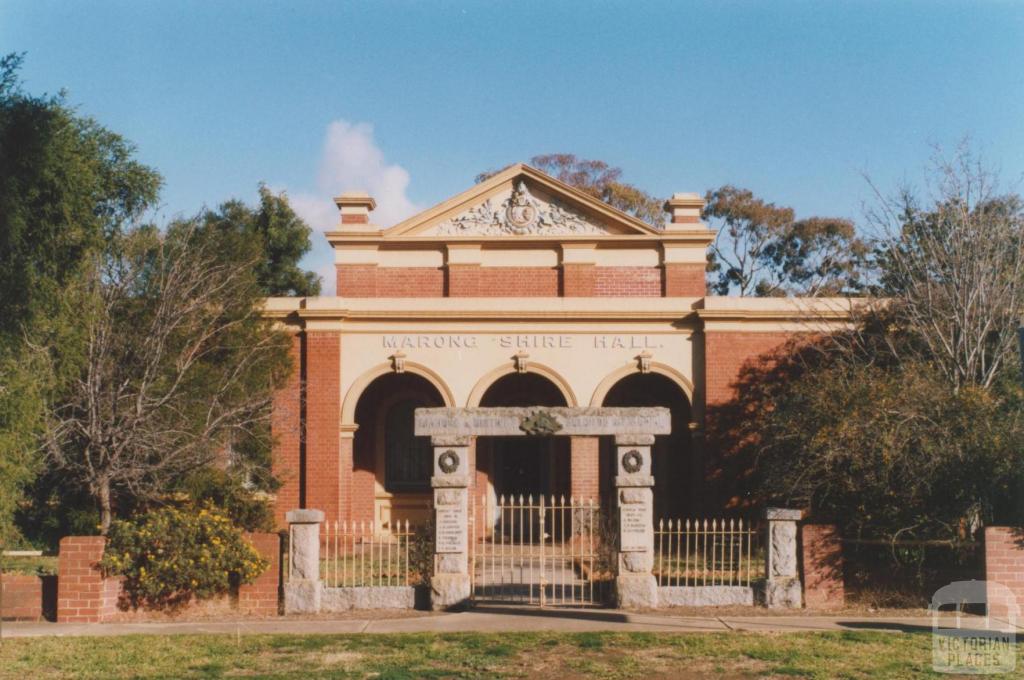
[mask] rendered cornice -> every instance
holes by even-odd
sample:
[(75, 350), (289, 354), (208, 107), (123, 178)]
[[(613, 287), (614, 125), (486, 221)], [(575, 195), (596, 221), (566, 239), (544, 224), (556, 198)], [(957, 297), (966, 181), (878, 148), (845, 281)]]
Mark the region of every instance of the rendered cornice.
[(405, 244), (445, 246), (451, 244), (495, 244), (513, 247), (534, 244), (543, 244), (547, 245), (578, 242), (600, 245), (610, 243), (621, 245), (632, 243), (677, 243), (709, 245), (714, 240), (716, 231), (707, 229), (695, 229), (668, 233), (638, 234), (583, 235), (577, 236), (568, 235), (552, 236), (527, 235), (510, 237), (502, 236), (389, 236), (380, 232), (357, 233), (336, 231), (325, 232), (325, 236), (332, 246), (343, 245), (360, 245)]
[(845, 310), (742, 310), (698, 309), (695, 314), (704, 321), (737, 320), (754, 320), (763, 321), (768, 320), (791, 321), (836, 320), (849, 320), (853, 317), (850, 312)]

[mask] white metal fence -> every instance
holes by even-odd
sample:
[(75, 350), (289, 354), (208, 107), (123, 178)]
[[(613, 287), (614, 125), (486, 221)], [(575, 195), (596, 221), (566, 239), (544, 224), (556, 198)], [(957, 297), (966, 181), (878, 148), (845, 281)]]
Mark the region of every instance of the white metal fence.
[(388, 532), (375, 528), (372, 522), (343, 521), (325, 522), (321, 529), (321, 546), (320, 575), (325, 587), (367, 587), (415, 585), (421, 577), (412, 545), (418, 530), (407, 521), (399, 522)]
[(547, 496), (499, 497), (496, 502), (484, 495), (472, 506), (470, 569), (473, 586), (473, 598), (478, 601), (498, 601), (545, 605), (591, 605), (603, 602), (611, 574), (607, 536), (599, 505), (594, 500)]
[(748, 586), (765, 575), (764, 557), (760, 539), (761, 528), (741, 519), (707, 519), (693, 520), (658, 520), (655, 530), (654, 574), (661, 586)]

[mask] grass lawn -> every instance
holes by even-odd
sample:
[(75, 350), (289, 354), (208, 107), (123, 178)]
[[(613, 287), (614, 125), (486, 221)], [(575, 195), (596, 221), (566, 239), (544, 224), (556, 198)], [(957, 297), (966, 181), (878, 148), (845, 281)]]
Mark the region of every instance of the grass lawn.
[(0, 677), (39, 680), (47, 678), (422, 678), (539, 677), (555, 680), (594, 678), (675, 678), (734, 677), (892, 678), (943, 677), (930, 671), (930, 634), (844, 633), (716, 633), (712, 634), (564, 633), (366, 635), (152, 636), (7, 639), (0, 648)]

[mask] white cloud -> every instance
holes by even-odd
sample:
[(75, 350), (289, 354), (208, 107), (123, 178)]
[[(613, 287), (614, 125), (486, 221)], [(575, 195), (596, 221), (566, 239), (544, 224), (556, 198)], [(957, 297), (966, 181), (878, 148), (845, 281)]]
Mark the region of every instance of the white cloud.
[[(328, 124), (314, 192), (289, 192), (291, 203), (296, 212), (308, 222), (315, 232), (336, 229), (339, 224), (338, 212), (332, 198), (345, 191), (365, 191), (375, 199), (377, 206), (370, 216), (373, 223), (382, 226), (390, 226), (421, 210), (406, 195), (409, 179), (409, 173), (399, 165), (386, 163), (383, 153), (376, 143), (372, 123), (351, 123), (340, 119)], [(320, 233), (313, 235), (313, 248), (304, 259), (304, 266), (317, 272), (323, 279), (323, 295), (334, 295), (335, 281), (332, 250)]]

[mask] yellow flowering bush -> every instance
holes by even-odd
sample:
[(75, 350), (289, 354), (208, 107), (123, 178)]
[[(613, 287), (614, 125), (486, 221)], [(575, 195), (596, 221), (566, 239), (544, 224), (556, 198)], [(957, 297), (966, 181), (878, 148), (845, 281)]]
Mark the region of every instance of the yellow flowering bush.
[(124, 588), (133, 606), (159, 608), (184, 604), (193, 598), (204, 599), (228, 592), (234, 584), (251, 583), (269, 565), (222, 512), (211, 505), (193, 506), (159, 508), (126, 521), (116, 521), (110, 528), (106, 550), (101, 564), (107, 573), (124, 577)]

